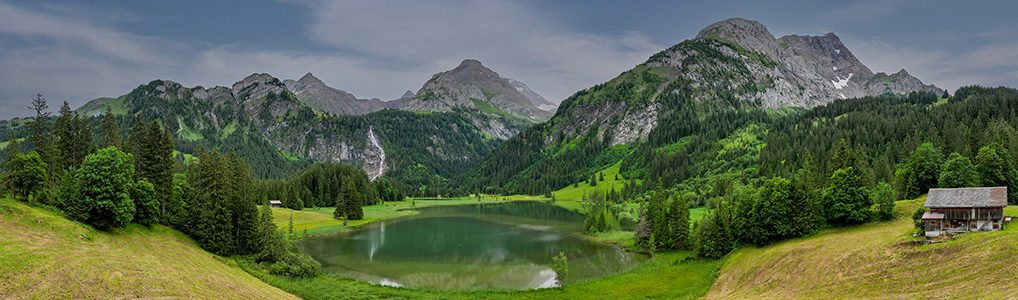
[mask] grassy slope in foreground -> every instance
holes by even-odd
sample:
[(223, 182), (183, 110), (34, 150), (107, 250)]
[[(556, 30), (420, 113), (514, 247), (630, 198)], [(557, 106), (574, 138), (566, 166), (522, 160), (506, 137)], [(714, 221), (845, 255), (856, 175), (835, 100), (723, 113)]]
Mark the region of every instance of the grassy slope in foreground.
[[(869, 223), (849, 228), (826, 230), (814, 236), (789, 240), (762, 248), (748, 247), (732, 253), (723, 264), (720, 275), (706, 298), (746, 299), (751, 298), (821, 298), (840, 299), (863, 298), (936, 299), (964, 298), (997, 299), (1013, 297), (1018, 290), (1018, 228), (1018, 223), (1013, 223), (1002, 231), (961, 234), (953, 241), (930, 245), (915, 245), (908, 243), (912, 238), (911, 210), (921, 206), (925, 198), (898, 202), (899, 212), (909, 212), (895, 221)], [(1012, 206), (1005, 209), (1005, 215), (1018, 215), (1018, 208)]]
[(178, 231), (159, 225), (148, 228), (135, 224), (109, 232), (98, 231), (45, 210), (7, 199), (0, 199), (0, 294), (0, 298), (79, 299), (142, 298), (263, 299), (291, 299), (295, 297), (265, 283), (240, 269), (232, 259), (217, 257), (201, 249), (189, 238)]

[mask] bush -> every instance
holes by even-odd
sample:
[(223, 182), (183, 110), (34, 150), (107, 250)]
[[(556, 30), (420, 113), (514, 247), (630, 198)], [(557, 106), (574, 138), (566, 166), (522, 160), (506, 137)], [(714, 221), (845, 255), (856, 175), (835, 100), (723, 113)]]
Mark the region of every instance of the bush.
[(926, 208), (922, 207), (920, 207), (913, 213), (912, 217), (915, 228), (919, 229), (921, 234), (925, 234), (925, 223), (922, 219), (923, 214), (926, 212)]
[(284, 255), (283, 260), (277, 262), (270, 265), (268, 268), (269, 273), (275, 275), (279, 275), (291, 277), (308, 278), (317, 276), (320, 271), (321, 265), (309, 256), (304, 254), (288, 252)]

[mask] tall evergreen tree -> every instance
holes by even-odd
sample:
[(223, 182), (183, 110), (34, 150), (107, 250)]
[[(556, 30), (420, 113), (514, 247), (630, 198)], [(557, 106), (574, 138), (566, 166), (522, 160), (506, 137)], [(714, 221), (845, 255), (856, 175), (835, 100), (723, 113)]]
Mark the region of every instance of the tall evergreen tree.
[[(231, 213), (233, 217), (234, 229), (234, 233), (236, 244), (236, 254), (252, 254), (260, 251), (259, 237), (260, 233), (258, 221), (259, 217), (257, 208), (254, 202), (250, 200), (252, 197), (252, 190), (254, 185), (249, 166), (231, 149), (227, 154), (225, 158), (231, 171), (230, 186), (229, 190), (232, 207)], [(155, 129), (156, 133), (162, 130)], [(155, 139), (158, 141), (158, 134)]]
[(27, 124), (30, 134), (26, 139), (32, 148), (37, 152), (44, 163), (46, 163), (47, 173), (47, 177), (49, 186), (55, 186), (57, 177), (55, 177), (56, 170), (60, 167), (56, 161), (59, 155), (54, 147), (52, 134), (50, 131), (50, 112), (44, 110), (49, 108), (45, 100), (40, 93), (36, 95), (28, 108), (33, 110), (37, 113)]
[(116, 117), (113, 115), (111, 107), (107, 106), (101, 122), (101, 129), (99, 141), (100, 148), (113, 147), (117, 147), (119, 150), (123, 148), (120, 131), (115, 119)]
[(686, 245), (688, 244), (689, 230), (689, 209), (684, 196), (677, 196), (672, 199), (668, 215), (668, 220), (670, 232), (670, 243), (669, 248), (676, 249), (686, 249)]
[(667, 244), (667, 240), (669, 236), (669, 231), (664, 200), (666, 199), (662, 181), (659, 179), (656, 186), (654, 196), (652, 197), (647, 209), (648, 220), (650, 224), (651, 234), (656, 237), (656, 242), (655, 247), (661, 248), (660, 246)]
[(210, 152), (201, 151), (198, 155), (198, 164), (192, 167), (192, 173), (189, 177), (194, 193), (192, 204), (192, 215), (194, 226), (192, 235), (202, 248), (219, 255), (232, 255), (235, 250), (235, 235), (231, 204), (229, 194), (230, 189), (228, 182), (231, 178), (229, 170), (223, 158), (216, 151)]

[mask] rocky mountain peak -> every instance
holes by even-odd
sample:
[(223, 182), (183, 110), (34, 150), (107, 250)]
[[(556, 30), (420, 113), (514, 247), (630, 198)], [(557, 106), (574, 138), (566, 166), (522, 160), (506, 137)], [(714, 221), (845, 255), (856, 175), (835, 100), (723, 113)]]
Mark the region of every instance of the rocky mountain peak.
[[(769, 109), (788, 105), (808, 107), (827, 103), (839, 99), (878, 95), (889, 92), (903, 94), (912, 91), (928, 91), (940, 94), (941, 90), (931, 85), (925, 85), (905, 72), (898, 76), (874, 73), (854, 56), (835, 33), (828, 33), (821, 36), (791, 35), (776, 38), (759, 22), (738, 18), (733, 18), (712, 24), (701, 30), (695, 39), (677, 45), (651, 57), (646, 65), (651, 67), (666, 66), (685, 71), (679, 75), (690, 80), (693, 85), (734, 91), (735, 97), (747, 102), (758, 102)], [(704, 93), (699, 101), (714, 101), (713, 96)], [(717, 74), (733, 75), (718, 78)], [(722, 60), (718, 55), (729, 56)], [(714, 53), (704, 57), (705, 52)]]
[(465, 108), (481, 114), (468, 113), (476, 125), (490, 135), (502, 139), (506, 139), (516, 133), (521, 126), (520, 122), (534, 122), (547, 120), (552, 114), (540, 109), (527, 96), (523, 94), (507, 80), (494, 71), (482, 65), (480, 61), (469, 59), (463, 61), (454, 69), (436, 74), (415, 94), (414, 98), (400, 109), (424, 111), (451, 111), (455, 108)]
[(297, 81), (305, 84), (309, 84), (313, 83), (317, 84), (326, 85), (320, 79), (316, 77), (310, 72), (308, 72)]
[(777, 49), (774, 37), (764, 25), (756, 21), (739, 18), (731, 18), (710, 25), (701, 30), (694, 39), (714, 39), (732, 42), (740, 45), (745, 48), (763, 53), (772, 56), (776, 55)]
[(408, 89), (400, 98), (401, 99), (408, 99), (413, 98), (417, 95)]
[(242, 80), (237, 82), (232, 85), (233, 94), (234, 98), (242, 102), (258, 99), (266, 96), (269, 92), (273, 92), (277, 94), (288, 91), (286, 86), (278, 79), (266, 73), (256, 73), (246, 77)]

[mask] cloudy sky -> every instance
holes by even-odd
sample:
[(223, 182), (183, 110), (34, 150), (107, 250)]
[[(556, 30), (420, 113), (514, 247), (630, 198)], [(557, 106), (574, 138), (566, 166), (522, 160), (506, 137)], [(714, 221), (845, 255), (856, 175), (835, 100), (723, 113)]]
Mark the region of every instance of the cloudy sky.
[(1018, 9), (1012, 1), (711, 1), (702, 4), (689, 1), (448, 1), (426, 0), (400, 1), (329, 1), (325, 0), (249, 1), (18, 1), (0, 0), (0, 119), (32, 114), (26, 107), (37, 92), (43, 94), (54, 111), (65, 100), (75, 108), (96, 97), (116, 97), (154, 79), (174, 80), (186, 86), (227, 86), (253, 73), (269, 73), (282, 79), (297, 78), (310, 71), (331, 86), (348, 91), (360, 98), (396, 99), (407, 90), (417, 91), (432, 74), (453, 68), (464, 58), (478, 59), (504, 77), (520, 80), (555, 103), (576, 91), (607, 80), (640, 63), (654, 53), (696, 35), (701, 28), (732, 16), (761, 21), (776, 37), (788, 34), (817, 35), (833, 32), (873, 71), (891, 73), (903, 68), (920, 79), (950, 90), (969, 84), (1018, 86)]

